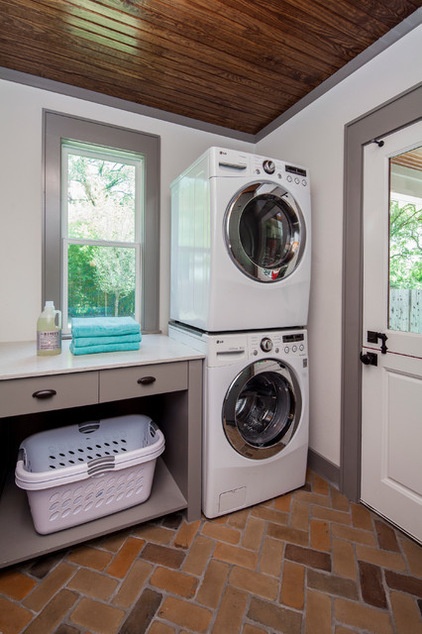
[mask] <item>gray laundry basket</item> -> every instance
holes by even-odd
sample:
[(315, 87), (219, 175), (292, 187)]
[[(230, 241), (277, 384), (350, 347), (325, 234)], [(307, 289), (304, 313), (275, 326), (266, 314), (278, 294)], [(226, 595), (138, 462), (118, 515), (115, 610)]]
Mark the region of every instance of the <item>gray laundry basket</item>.
[(26, 490), (35, 528), (40, 534), (48, 534), (98, 518), (144, 502), (150, 497), (156, 461), (165, 449), (164, 435), (149, 417), (141, 415), (130, 415), (64, 427), (41, 432), (30, 436), (21, 443), (15, 473), (16, 485)]

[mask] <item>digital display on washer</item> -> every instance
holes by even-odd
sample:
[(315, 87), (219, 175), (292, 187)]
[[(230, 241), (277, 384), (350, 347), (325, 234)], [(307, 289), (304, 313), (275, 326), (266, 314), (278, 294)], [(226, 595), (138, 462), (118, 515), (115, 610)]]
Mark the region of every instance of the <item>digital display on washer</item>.
[(306, 170), (298, 167), (286, 165), (285, 167), (285, 171), (290, 173), (305, 177), (307, 176)]
[(289, 335), (284, 335), (283, 338), (283, 343), (290, 343), (294, 342), (303, 341), (304, 339), (304, 335), (302, 334), (293, 334)]

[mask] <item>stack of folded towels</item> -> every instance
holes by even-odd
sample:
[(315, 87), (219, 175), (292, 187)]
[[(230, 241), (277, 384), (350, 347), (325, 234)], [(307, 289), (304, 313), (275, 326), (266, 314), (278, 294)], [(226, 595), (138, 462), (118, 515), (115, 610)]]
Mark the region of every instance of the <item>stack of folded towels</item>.
[(72, 340), (70, 346), (71, 352), (76, 355), (134, 350), (138, 350), (142, 338), (139, 324), (131, 317), (100, 317), (96, 318), (73, 318), (72, 323)]

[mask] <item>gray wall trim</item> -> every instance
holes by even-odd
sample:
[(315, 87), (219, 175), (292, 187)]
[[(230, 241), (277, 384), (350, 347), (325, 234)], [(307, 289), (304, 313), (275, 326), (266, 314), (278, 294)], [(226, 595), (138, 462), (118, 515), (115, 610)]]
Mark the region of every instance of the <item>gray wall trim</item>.
[(344, 232), (343, 289), (342, 378), (340, 490), (349, 498), (356, 501), (360, 500), (361, 459), (361, 390), (362, 368), (359, 358), (362, 339), (362, 316), (363, 270), (362, 239), (363, 147), (375, 139), (379, 139), (417, 121), (422, 118), (422, 83), (345, 126), (345, 171), (344, 194)]
[(295, 104), (289, 109), (257, 133), (255, 138), (256, 142), (260, 141), (287, 121), (353, 73), (378, 55), (422, 23), (422, 9), (420, 8), (374, 43), (357, 56)]
[(255, 143), (255, 135), (245, 133), (221, 126), (210, 124), (191, 118), (179, 115), (126, 100), (114, 97), (45, 78), (9, 69), (4, 67), (0, 67), (0, 78), (5, 80), (88, 101), (130, 112), (155, 119), (231, 138), (247, 142)]
[(331, 462), (310, 448), (308, 451), (308, 467), (322, 477), (338, 488), (340, 479), (340, 471), (339, 467), (335, 465)]

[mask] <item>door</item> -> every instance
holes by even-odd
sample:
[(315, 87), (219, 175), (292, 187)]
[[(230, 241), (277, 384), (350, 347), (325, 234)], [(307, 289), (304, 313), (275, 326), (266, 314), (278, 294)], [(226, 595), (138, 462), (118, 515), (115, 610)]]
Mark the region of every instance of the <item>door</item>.
[(266, 459), (281, 452), (292, 438), (299, 424), (302, 408), (300, 388), (294, 373), (287, 365), (276, 359), (265, 359), (253, 363), (245, 367), (236, 377), (227, 391), (223, 405), (223, 425), (226, 436), (233, 448), (243, 456), (256, 460)]
[(416, 539), (422, 542), (422, 243), (422, 121), (366, 146), (364, 153), (364, 287), (362, 360), (365, 365), (362, 374), (362, 463), (361, 498), (363, 502), (401, 528)]
[(289, 276), (296, 269), (304, 252), (306, 237), (305, 223), (301, 209), (293, 196), (283, 187), (270, 182), (261, 181), (249, 184), (236, 193), (228, 207), (225, 220), (226, 230), (226, 243), (231, 257), (238, 268), (246, 275), (260, 282), (268, 283), (277, 282)]

